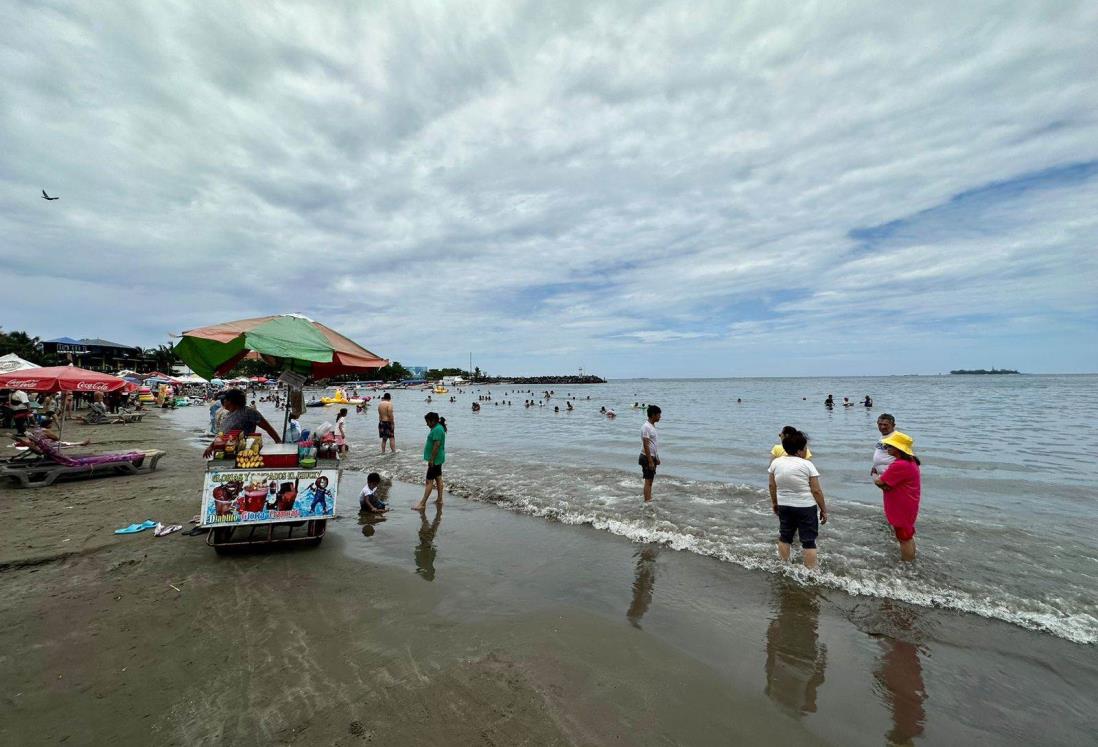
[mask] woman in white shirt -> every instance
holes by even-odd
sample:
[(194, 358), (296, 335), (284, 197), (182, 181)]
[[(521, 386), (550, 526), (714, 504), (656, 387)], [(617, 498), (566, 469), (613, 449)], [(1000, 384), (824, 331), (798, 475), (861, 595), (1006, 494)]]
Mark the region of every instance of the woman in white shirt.
[(806, 458), (808, 439), (802, 431), (782, 438), (782, 446), (786, 455), (774, 459), (769, 466), (769, 489), (773, 511), (779, 517), (779, 532), (778, 553), (783, 561), (790, 561), (791, 544), (795, 535), (799, 537), (803, 549), (804, 565), (809, 568), (815, 568), (817, 564), (817, 548), (816, 541), (820, 524), (827, 523), (827, 513), (823, 491), (819, 483), (819, 473), (814, 465)]

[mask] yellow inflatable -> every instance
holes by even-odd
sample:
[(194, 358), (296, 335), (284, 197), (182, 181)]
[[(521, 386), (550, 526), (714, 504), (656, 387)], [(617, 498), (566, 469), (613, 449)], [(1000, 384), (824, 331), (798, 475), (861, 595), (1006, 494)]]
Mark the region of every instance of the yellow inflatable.
[(319, 401), (325, 405), (357, 405), (364, 404), (365, 400), (361, 398), (348, 398), (344, 389), (341, 388), (336, 390), (334, 397), (322, 397)]
[(433, 390), (435, 394), (444, 394), (448, 393), (448, 389), (441, 385), (436, 385)]

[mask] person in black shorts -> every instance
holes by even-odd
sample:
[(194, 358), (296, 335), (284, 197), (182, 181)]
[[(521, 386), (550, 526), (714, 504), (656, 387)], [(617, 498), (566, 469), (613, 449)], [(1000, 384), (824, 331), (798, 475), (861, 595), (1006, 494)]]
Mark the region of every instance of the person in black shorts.
[(643, 492), (643, 499), (646, 504), (652, 501), (652, 485), (657, 468), (660, 463), (657, 424), (661, 419), (661, 409), (655, 404), (647, 407), (647, 419), (642, 428), (641, 432), (642, 448), (637, 462), (642, 469), (642, 475), (644, 483)]
[(804, 565), (809, 568), (815, 568), (817, 563), (817, 551), (816, 542), (820, 524), (827, 523), (827, 513), (823, 491), (819, 483), (819, 473), (813, 463), (806, 458), (808, 439), (802, 431), (782, 436), (783, 455), (772, 460), (769, 469), (769, 489), (773, 511), (779, 518), (779, 530), (778, 553), (783, 561), (789, 561), (794, 537), (799, 537), (802, 546)]
[(442, 466), (446, 460), (445, 445), (447, 428), (445, 418), (440, 417), (437, 412), (430, 412), (425, 415), (426, 426), (430, 429), (424, 448), (423, 457), (427, 464), (424, 494), (420, 501), (413, 506), (413, 510), (423, 511), (433, 489), (437, 490), (436, 504), (442, 506), (444, 496), (444, 487), (442, 475)]

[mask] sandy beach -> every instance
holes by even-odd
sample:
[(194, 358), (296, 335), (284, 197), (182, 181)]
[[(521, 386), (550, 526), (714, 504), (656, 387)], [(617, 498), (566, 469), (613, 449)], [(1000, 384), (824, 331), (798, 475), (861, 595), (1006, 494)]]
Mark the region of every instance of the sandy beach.
[(169, 452), (155, 474), (64, 483), (34, 491), (0, 487), (0, 682), (0, 741), (9, 744), (262, 744), (724, 744), (778, 739), (790, 744), (975, 743), (1084, 744), (1093, 736), (1098, 664), (1092, 648), (972, 616), (845, 594), (576, 526), (568, 526), (450, 497), (440, 516), (432, 505), (424, 517), (407, 509), (419, 494), (418, 486), (393, 485), (392, 511), (381, 520), (360, 520), (354, 499), (365, 475), (345, 472), (339, 513), (321, 547), (220, 557), (197, 536), (112, 535), (113, 529), (148, 518), (184, 524), (196, 511), (203, 462), (193, 444), (155, 412), (138, 425), (74, 427), (65, 436), (93, 437), (95, 451), (154, 446)]

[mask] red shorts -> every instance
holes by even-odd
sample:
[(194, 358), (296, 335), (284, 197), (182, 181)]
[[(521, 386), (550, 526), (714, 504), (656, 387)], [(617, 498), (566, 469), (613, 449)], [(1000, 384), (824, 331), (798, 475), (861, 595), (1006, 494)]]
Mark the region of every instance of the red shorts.
[(902, 542), (910, 540), (915, 536), (915, 527), (899, 527), (893, 526), (896, 538)]

